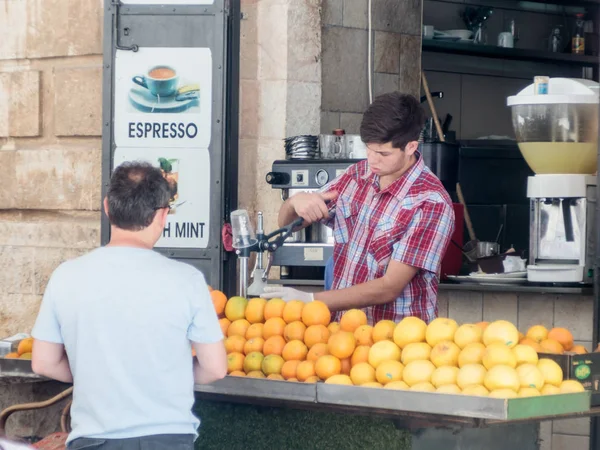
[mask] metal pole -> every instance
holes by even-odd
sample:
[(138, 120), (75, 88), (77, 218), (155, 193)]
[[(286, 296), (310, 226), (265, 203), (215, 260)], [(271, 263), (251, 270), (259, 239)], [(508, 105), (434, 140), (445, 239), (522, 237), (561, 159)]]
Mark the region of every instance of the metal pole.
[(240, 256), (239, 258), (240, 266), (239, 295), (244, 298), (248, 297), (247, 296), (248, 280), (248, 266), (249, 256)]
[[(600, 173), (600, 144), (598, 150), (598, 159), (596, 179), (596, 202), (595, 233), (596, 239), (595, 258), (594, 271), (593, 318), (593, 334), (592, 351), (597, 344), (600, 334), (600, 183), (598, 183), (598, 173)], [(596, 417), (591, 417), (590, 440), (590, 450), (596, 450), (600, 449), (600, 418)], [(599, 115), (599, 127), (600, 125), (600, 113)], [(600, 69), (596, 74), (600, 73)], [(598, 67), (600, 68), (600, 63)]]

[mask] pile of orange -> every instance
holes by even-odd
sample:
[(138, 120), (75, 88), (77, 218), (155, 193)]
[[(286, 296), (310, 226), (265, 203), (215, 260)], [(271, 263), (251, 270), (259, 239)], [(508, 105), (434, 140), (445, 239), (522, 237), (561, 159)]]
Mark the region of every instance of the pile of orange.
[(21, 340), (18, 344), (16, 352), (12, 352), (5, 355), (4, 358), (9, 359), (26, 359), (30, 360), (32, 356), (33, 338), (29, 337)]
[(509, 398), (514, 397), (583, 391), (581, 383), (563, 379), (562, 369), (555, 362), (538, 356), (538, 352), (586, 352), (582, 347), (574, 345), (572, 333), (563, 328), (531, 327), (526, 334), (520, 333), (514, 325), (505, 320), (460, 325), (448, 318), (435, 319), (429, 325), (417, 317), (407, 317), (398, 323), (388, 320), (382, 320), (371, 326), (363, 310), (351, 309), (343, 314), (339, 323), (330, 321), (330, 311), (325, 303), (318, 301), (307, 303), (277, 299), (266, 300), (259, 298), (247, 299), (240, 297), (227, 298), (221, 292), (213, 290), (211, 294), (225, 337), (229, 375), (301, 382), (319, 382), (394, 389)]

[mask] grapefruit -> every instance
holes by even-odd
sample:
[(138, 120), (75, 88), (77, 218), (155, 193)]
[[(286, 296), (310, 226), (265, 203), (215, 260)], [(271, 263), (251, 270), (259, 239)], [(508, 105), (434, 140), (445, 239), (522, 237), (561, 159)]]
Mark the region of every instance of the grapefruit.
[(472, 386), (468, 386), (461, 391), (463, 395), (488, 397), (487, 396), (489, 395), (489, 391), (482, 385), (470, 385)]
[(544, 377), (542, 373), (535, 364), (525, 363), (516, 368), (519, 377), (520, 383), (521, 388), (534, 388), (539, 390), (543, 387), (544, 383)]
[(431, 377), (431, 382), (437, 389), (441, 386), (453, 384), (457, 384), (457, 377), (459, 370), (457, 367), (451, 366), (444, 366), (436, 368)]
[(459, 369), (457, 376), (456, 383), (462, 390), (470, 386), (477, 385), (483, 385), (484, 381), (487, 371), (483, 365), (479, 364), (467, 364)]
[(451, 319), (445, 318), (436, 318), (427, 326), (426, 333), (426, 340), (429, 345), (433, 347), (438, 343), (444, 341), (453, 341), (454, 336), (458, 327), (457, 322)]
[(488, 370), (497, 365), (506, 365), (515, 368), (517, 365), (517, 360), (515, 355), (511, 348), (501, 343), (495, 343), (488, 346), (484, 352), (482, 358), (482, 363)]
[(424, 321), (417, 317), (404, 317), (395, 328), (393, 334), (393, 341), (402, 349), (412, 343), (424, 342), (426, 335), (427, 325)]
[(401, 358), (401, 362), (405, 365), (412, 361), (419, 360), (428, 360), (432, 349), (430, 345), (425, 342), (414, 342), (406, 345), (402, 350)]
[(519, 333), (516, 327), (511, 323), (505, 320), (499, 320), (489, 324), (489, 326), (483, 331), (483, 343), (488, 346), (494, 343), (498, 343), (503, 344), (511, 348), (515, 347), (519, 341)]
[(389, 383), (388, 383), (383, 387), (387, 389), (400, 390), (408, 390), (409, 386), (403, 381), (393, 381)]
[(559, 388), (560, 389), (560, 393), (573, 393), (584, 392), (585, 390), (584, 386), (578, 381), (574, 380), (564, 380), (561, 384)]
[(429, 382), (422, 382), (414, 385), (410, 387), (411, 392), (412, 391), (429, 392), (435, 392), (436, 388)]
[(503, 389), (492, 390), (489, 395), (489, 397), (496, 398), (500, 398), (504, 399), (511, 398), (517, 398), (518, 396), (517, 392), (511, 389), (507, 388), (503, 388)]
[(454, 342), (450, 341), (441, 341), (433, 347), (430, 355), (430, 359), (436, 367), (447, 366), (458, 366), (458, 358), (461, 350)]
[(489, 369), (484, 378), (484, 384), (487, 389), (491, 391), (502, 389), (511, 389), (516, 393), (521, 386), (520, 380), (516, 370), (512, 367), (507, 365), (497, 365)]
[(401, 362), (393, 360), (381, 362), (377, 368), (376, 373), (376, 377), (377, 381), (383, 385), (396, 381), (401, 381), (403, 372), (404, 366)]
[(455, 384), (447, 384), (449, 385), (444, 385), (437, 388), (436, 391), (437, 393), (454, 394), (459, 394), (461, 393), (461, 389)]
[(482, 340), (483, 330), (476, 325), (472, 324), (464, 324), (459, 327), (456, 331), (454, 338), (454, 342), (463, 350), (467, 345), (474, 343), (480, 343)]
[(529, 387), (522, 387), (518, 392), (518, 396), (521, 397), (528, 397), (539, 396), (541, 395), (539, 390), (535, 388)]
[(436, 368), (432, 362), (427, 360), (421, 360), (417, 361), (413, 361), (407, 364), (404, 368), (402, 377), (404, 382), (408, 385), (411, 386), (424, 382), (430, 382), (432, 375)]
[(479, 364), (482, 362), (482, 358), (486, 348), (482, 343), (472, 343), (464, 347), (460, 353), (458, 359), (458, 366), (461, 367), (468, 364)]
[[(384, 361), (391, 360), (400, 361), (401, 357), (401, 351), (399, 347), (393, 342), (387, 340), (383, 340), (376, 343), (370, 348), (369, 352), (368, 361), (375, 369)], [(333, 353), (330, 348), (330, 352)]]
[(538, 361), (537, 367), (541, 372), (544, 378), (544, 382), (555, 386), (559, 388), (563, 380), (563, 372), (560, 366), (554, 361), (547, 358), (543, 358)]
[(526, 345), (519, 344), (512, 349), (515, 355), (518, 366), (522, 364), (537, 364), (538, 360), (539, 360), (537, 352), (531, 347)]
[(531, 339), (539, 344), (544, 340), (548, 338), (548, 329), (542, 325), (536, 325), (529, 328), (526, 334), (526, 338)]

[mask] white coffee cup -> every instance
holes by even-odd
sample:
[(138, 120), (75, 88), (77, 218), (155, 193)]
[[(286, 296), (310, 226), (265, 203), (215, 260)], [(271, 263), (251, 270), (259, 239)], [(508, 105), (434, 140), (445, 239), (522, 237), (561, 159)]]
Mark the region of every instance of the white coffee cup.
[(360, 135), (346, 135), (346, 139), (348, 154), (348, 158), (353, 159), (365, 159), (367, 156), (367, 148), (365, 143), (361, 140)]
[(513, 35), (509, 32), (500, 32), (498, 36), (498, 46), (500, 47), (509, 48), (513, 48), (514, 46), (514, 42)]

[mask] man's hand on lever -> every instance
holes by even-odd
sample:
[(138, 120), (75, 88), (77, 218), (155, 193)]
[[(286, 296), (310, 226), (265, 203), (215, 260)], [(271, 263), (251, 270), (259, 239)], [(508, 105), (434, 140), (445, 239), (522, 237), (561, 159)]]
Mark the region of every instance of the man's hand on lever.
[(288, 287), (282, 287), (268, 286), (264, 288), (264, 291), (261, 297), (266, 299), (279, 298), (283, 299), (284, 301), (299, 300), (305, 303), (312, 302), (314, 299), (314, 294), (301, 291)]
[(282, 207), (279, 214), (278, 222), (281, 227), (285, 226), (294, 221), (296, 218), (301, 217), (304, 219), (304, 227), (329, 217), (329, 211), (327, 203), (336, 199), (339, 194), (335, 191), (323, 193), (301, 193), (289, 198)]

